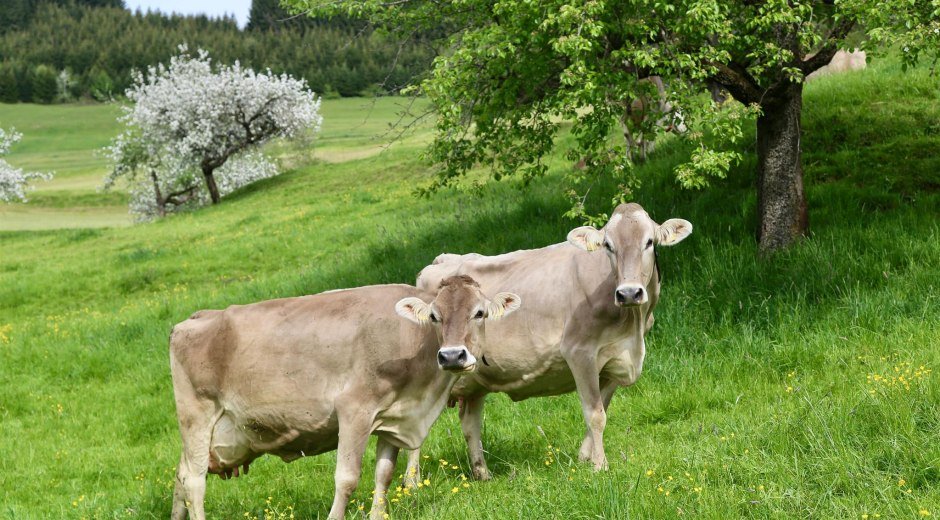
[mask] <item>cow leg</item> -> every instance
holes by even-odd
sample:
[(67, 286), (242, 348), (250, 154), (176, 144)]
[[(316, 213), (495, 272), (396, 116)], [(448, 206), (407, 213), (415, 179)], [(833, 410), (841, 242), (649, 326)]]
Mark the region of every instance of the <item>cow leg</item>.
[(369, 517), (373, 520), (382, 520), (387, 509), (387, 492), (393, 476), (399, 448), (388, 442), (383, 437), (379, 437), (376, 447), (376, 458), (375, 487), (372, 506)]
[(648, 158), (648, 153), (651, 152), (651, 147), (652, 145), (643, 131), (641, 131), (641, 135), (639, 141), (639, 147), (642, 161), (646, 162)]
[(214, 401), (199, 398), (189, 380), (171, 353), (171, 367), (182, 448), (180, 460), (177, 470), (174, 490), (171, 516), (171, 520), (185, 520), (188, 515), (191, 520), (205, 520), (204, 505), (206, 478), (210, 463), (210, 446), (213, 427), (222, 413)]
[(619, 120), (626, 144), (625, 151), (626, 158), (629, 162), (633, 162), (632, 156), (632, 152), (636, 146), (633, 136), (628, 124), (628, 118), (630, 117), (629, 110)]
[(182, 452), (176, 476), (171, 517), (172, 520), (185, 520), (188, 512), (190, 520), (205, 520), (204, 501), (206, 482), (206, 478), (209, 467), (209, 455), (213, 417), (208, 411), (204, 416), (181, 413), (180, 418), (182, 445)]
[[(587, 429), (579, 451), (579, 460), (584, 461), (590, 460), (593, 452), (593, 444), (592, 435), (590, 429)], [(613, 395), (618, 386), (617, 382), (605, 381), (601, 386), (601, 394), (605, 411), (609, 410), (609, 405)]]
[(328, 518), (332, 520), (343, 520), (350, 496), (355, 490), (361, 475), (362, 459), (369, 438), (371, 421), (357, 420), (343, 420), (342, 413), (340, 413), (339, 437), (337, 451), (337, 462), (334, 479), (335, 483), (335, 491), (334, 500)]
[(464, 436), (467, 443), (473, 475), (478, 480), (490, 480), (492, 476), (485, 462), (481, 439), (482, 415), (485, 395), (477, 397), (464, 399), (459, 413)]
[(408, 450), (408, 461), (404, 479), (404, 483), (405, 487), (409, 487), (414, 489), (418, 488), (418, 484), (421, 480), (420, 465), (421, 454), (420, 449)]
[(608, 465), (603, 444), (603, 434), (606, 424), (606, 413), (600, 388), (599, 377), (596, 366), (596, 360), (593, 353), (588, 354), (576, 347), (563, 348), (562, 352), (574, 377), (582, 407), (582, 411), (592, 442), (592, 454), (590, 459), (596, 471), (607, 469)]

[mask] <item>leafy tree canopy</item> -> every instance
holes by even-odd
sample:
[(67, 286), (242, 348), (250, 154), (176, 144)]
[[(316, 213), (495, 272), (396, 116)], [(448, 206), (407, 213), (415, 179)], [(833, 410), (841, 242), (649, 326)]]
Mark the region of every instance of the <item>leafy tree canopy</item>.
[[(693, 188), (707, 186), (713, 177), (723, 177), (738, 155), (721, 147), (741, 137), (742, 111), (758, 111), (758, 189), (760, 224), (758, 234), (762, 251), (771, 251), (785, 246), (808, 229), (799, 144), (802, 78), (825, 64), (855, 31), (864, 30), (880, 44), (895, 38), (910, 26), (933, 28), (937, 17), (938, 0), (839, 0), (740, 1), (722, 0), (585, 0), (511, 1), (463, 0), (444, 3), (424, 0), (380, 1), (284, 0), (296, 12), (353, 15), (403, 33), (449, 27), (445, 40), (452, 51), (436, 59), (433, 71), (418, 89), (432, 100), (438, 115), (437, 133), (428, 155), (441, 166), (436, 187), (452, 184), (476, 164), (491, 164), (494, 178), (516, 175), (528, 180), (547, 171), (542, 159), (554, 148), (556, 134), (569, 122), (577, 144), (568, 157), (583, 161), (587, 169), (574, 175), (574, 215), (589, 219), (581, 200), (591, 175), (614, 175), (622, 178), (626, 193), (634, 182), (631, 160), (618, 136), (637, 118), (628, 115), (638, 100), (649, 96), (645, 83), (655, 75), (666, 79), (668, 106), (683, 117), (684, 138), (696, 143), (690, 161), (675, 172), (681, 185)], [(721, 88), (742, 103), (736, 109), (723, 108), (702, 94), (710, 88)], [(656, 125), (659, 131), (676, 129), (676, 125)]]

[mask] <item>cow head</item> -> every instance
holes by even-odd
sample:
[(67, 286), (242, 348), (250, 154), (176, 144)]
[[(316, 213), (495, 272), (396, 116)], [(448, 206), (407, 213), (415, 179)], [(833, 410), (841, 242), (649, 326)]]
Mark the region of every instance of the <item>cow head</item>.
[(487, 299), (480, 289), (480, 285), (468, 275), (448, 277), (441, 282), (437, 297), (429, 304), (417, 297), (408, 297), (401, 300), (396, 304), (396, 312), (403, 317), (419, 324), (429, 323), (439, 328), (440, 346), (437, 357), (439, 366), (442, 370), (461, 372), (475, 370), (477, 356), (481, 356), (478, 338), (485, 320), (497, 320), (513, 312), (520, 306), (521, 300), (518, 295), (506, 292), (497, 293), (493, 299)]
[(645, 304), (649, 301), (649, 287), (655, 268), (654, 245), (670, 246), (680, 242), (692, 232), (692, 226), (688, 221), (681, 219), (670, 219), (660, 225), (653, 221), (640, 205), (633, 203), (619, 205), (605, 226), (599, 230), (589, 226), (577, 227), (568, 234), (568, 241), (577, 247), (587, 251), (604, 250), (610, 260), (617, 277), (617, 285), (613, 296), (615, 304), (619, 306), (633, 306)]

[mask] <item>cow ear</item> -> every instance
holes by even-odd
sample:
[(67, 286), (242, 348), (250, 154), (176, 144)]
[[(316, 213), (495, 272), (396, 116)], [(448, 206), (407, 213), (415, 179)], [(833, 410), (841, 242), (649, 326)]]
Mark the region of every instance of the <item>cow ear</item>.
[(604, 233), (591, 226), (584, 226), (573, 229), (567, 236), (568, 242), (581, 249), (587, 251), (593, 251), (599, 248), (603, 241)]
[(692, 224), (684, 219), (669, 219), (657, 228), (655, 235), (656, 237), (656, 242), (658, 245), (671, 246), (680, 242), (692, 233)]
[(488, 319), (495, 320), (499, 319), (509, 314), (518, 309), (521, 304), (521, 299), (517, 294), (506, 292), (500, 292), (493, 299), (488, 302), (486, 306)]
[(395, 308), (397, 314), (417, 324), (424, 324), (430, 321), (431, 313), (431, 309), (429, 305), (421, 299), (414, 297), (406, 297), (396, 303)]

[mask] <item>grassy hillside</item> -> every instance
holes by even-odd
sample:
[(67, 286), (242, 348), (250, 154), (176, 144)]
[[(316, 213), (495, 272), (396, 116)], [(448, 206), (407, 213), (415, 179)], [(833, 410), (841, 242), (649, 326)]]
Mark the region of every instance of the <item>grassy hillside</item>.
[[(0, 128), (14, 128), (24, 136), (6, 159), (13, 165), (28, 171), (55, 172), (53, 181), (35, 183), (35, 190), (29, 193), (30, 204), (0, 204), (0, 230), (25, 230), (127, 226), (133, 222), (128, 213), (126, 195), (119, 192), (100, 193), (98, 189), (108, 172), (107, 159), (100, 152), (120, 130), (117, 118), (121, 112), (117, 104), (58, 105), (0, 104)], [(339, 162), (368, 157), (381, 152), (388, 142), (381, 137), (388, 135), (389, 124), (397, 119), (397, 113), (411, 102), (407, 99), (385, 98), (374, 100), (358, 98), (325, 101), (322, 109), (325, 120), (321, 133), (311, 145), (272, 145), (270, 150), (286, 168), (309, 164), (313, 160)], [(427, 125), (420, 125), (402, 139), (404, 143), (416, 144), (428, 139)], [(424, 107), (419, 101), (412, 109), (419, 112)]]
[[(612, 469), (599, 475), (573, 460), (584, 428), (574, 395), (512, 403), (502, 395), (488, 398), (484, 441), (495, 480), (462, 487), (460, 474), (470, 474), (455, 411), (447, 409), (427, 441), (424, 469), (432, 485), (392, 504), (394, 518), (794, 518), (913, 518), (940, 514), (940, 311), (940, 200), (936, 182), (940, 105), (936, 78), (886, 67), (812, 83), (805, 99), (804, 146), (813, 236), (784, 253), (763, 261), (755, 256), (753, 155), (717, 188), (701, 192), (679, 191), (668, 170), (687, 153), (678, 143), (663, 147), (643, 169), (645, 182), (637, 198), (657, 221), (680, 216), (695, 224), (695, 233), (679, 246), (661, 251), (664, 287), (643, 376), (634, 388), (619, 390), (611, 406), (605, 442)], [(140, 227), (0, 233), (0, 435), (5, 441), (1, 515), (7, 518), (167, 518), (179, 444), (167, 364), (167, 335), (172, 325), (199, 309), (371, 283), (408, 281), (441, 251), (494, 253), (561, 242), (575, 223), (563, 220), (558, 178), (571, 165), (557, 157), (550, 176), (522, 192), (508, 183), (486, 188), (484, 198), (448, 192), (417, 200), (410, 193), (429, 173), (417, 157), (424, 134), (380, 154), (359, 151), (394, 110), (381, 104), (366, 126), (329, 133), (330, 103), (319, 160), (242, 192), (219, 206)], [(325, 516), (332, 497), (333, 454), (285, 464), (274, 458), (259, 459), (248, 476), (231, 481), (209, 480), (206, 505), (212, 518), (313, 518)], [(356, 500), (369, 501), (373, 466), (370, 453)], [(352, 123), (363, 111), (339, 111)]]

